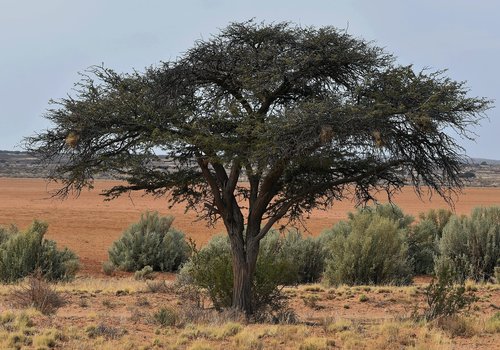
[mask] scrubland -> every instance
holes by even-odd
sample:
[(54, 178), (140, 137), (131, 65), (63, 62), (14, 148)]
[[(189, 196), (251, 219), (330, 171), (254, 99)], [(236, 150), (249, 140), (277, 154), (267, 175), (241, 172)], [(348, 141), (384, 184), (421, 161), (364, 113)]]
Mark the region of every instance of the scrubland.
[[(49, 222), (47, 237), (72, 250), (80, 257), (81, 268), (73, 281), (36, 284), (37, 278), (28, 278), (12, 284), (0, 284), (0, 349), (274, 349), (500, 349), (500, 284), (466, 281), (465, 288), (477, 298), (466, 310), (455, 315), (428, 320), (419, 317), (427, 306), (427, 289), (432, 277), (418, 275), (408, 286), (384, 285), (331, 285), (320, 283), (284, 287), (281, 292), (287, 299), (286, 309), (280, 318), (257, 322), (230, 311), (216, 311), (208, 298), (201, 298), (197, 304), (182, 292), (173, 273), (154, 273), (154, 279), (136, 280), (133, 273), (112, 270), (106, 277), (102, 263), (108, 259), (107, 250), (129, 224), (137, 220), (144, 209), (156, 210), (176, 216), (174, 224), (201, 246), (214, 234), (222, 231), (222, 227), (208, 228), (201, 222), (195, 222), (192, 213), (184, 214), (182, 208), (168, 210), (165, 202), (141, 196), (125, 197), (113, 202), (103, 202), (96, 192), (85, 193), (78, 199), (69, 199), (65, 202), (49, 199), (42, 180), (0, 179), (0, 225), (14, 223), (23, 229), (36, 218)], [(455, 213), (468, 214), (473, 207), (500, 204), (500, 189), (468, 189), (456, 202)], [(347, 212), (353, 210), (353, 203), (344, 202), (326, 212), (317, 212), (306, 222), (309, 232), (316, 235), (345, 217)], [(446, 208), (446, 204), (437, 199), (427, 202), (420, 202), (411, 190), (407, 189), (395, 200), (406, 213), (415, 215), (430, 208)], [(98, 190), (105, 186), (105, 181), (95, 184)]]
[[(296, 319), (291, 324), (253, 323), (236, 314), (225, 312), (219, 313), (210, 308), (208, 302), (203, 310), (179, 298), (171, 274), (159, 274), (154, 281), (137, 281), (130, 277), (80, 277), (72, 282), (52, 285), (63, 301), (63, 305), (51, 314), (45, 315), (33, 308), (17, 306), (13, 292), (22, 286), (0, 286), (0, 348), (52, 349), (291, 349), (495, 349), (500, 347), (500, 285), (468, 283), (467, 288), (474, 290), (479, 299), (466, 314), (431, 322), (415, 321), (411, 316), (414, 309), (425, 305), (424, 288), (429, 280), (418, 277), (413, 285), (404, 287), (390, 286), (342, 286), (331, 288), (316, 284), (285, 288), (284, 292), (289, 298), (289, 307), (295, 311)], [(155, 289), (155, 284), (163, 286)]]

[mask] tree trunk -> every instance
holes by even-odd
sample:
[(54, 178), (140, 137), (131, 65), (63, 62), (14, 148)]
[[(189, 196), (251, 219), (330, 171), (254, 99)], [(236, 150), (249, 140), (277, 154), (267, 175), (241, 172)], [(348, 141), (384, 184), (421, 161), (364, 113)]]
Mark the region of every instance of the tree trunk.
[(254, 277), (258, 252), (258, 242), (251, 238), (249, 241), (247, 237), (246, 243), (236, 235), (230, 235), (233, 267), (233, 294), (232, 307), (245, 313), (247, 317), (253, 315), (255, 311), (254, 306), (252, 284)]
[(232, 307), (243, 312), (248, 316), (250, 316), (254, 313), (252, 293), (252, 282), (253, 276), (250, 275), (249, 267), (245, 260), (239, 257), (235, 257), (233, 251), (233, 299), (232, 303)]

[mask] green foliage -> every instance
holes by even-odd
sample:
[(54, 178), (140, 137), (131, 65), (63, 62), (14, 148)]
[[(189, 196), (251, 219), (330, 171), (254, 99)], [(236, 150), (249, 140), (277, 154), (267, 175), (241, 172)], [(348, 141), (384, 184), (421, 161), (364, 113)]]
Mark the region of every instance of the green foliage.
[(293, 255), (286, 253), (285, 248), (296, 247), (291, 240), (286, 239), (291, 236), (283, 237), (276, 231), (270, 231), (266, 237), (262, 239), (256, 266), (256, 271), (252, 289), (254, 298), (253, 302), (256, 310), (260, 310), (266, 307), (277, 310), (281, 308), (283, 299), (279, 286), (296, 284), (299, 278), (299, 266), (296, 262)]
[(189, 248), (183, 233), (171, 227), (174, 218), (172, 216), (160, 217), (158, 212), (147, 212), (142, 214), (139, 222), (134, 224), (127, 228), (119, 239), (115, 241), (109, 250), (109, 260), (115, 265), (121, 269), (127, 271), (138, 271), (142, 269), (146, 266), (150, 266), (155, 271), (175, 271), (187, 260), (189, 253)]
[(410, 267), (407, 261), (407, 249), (404, 239), (404, 228), (412, 221), (398, 210), (392, 211), (386, 209), (390, 206), (385, 206), (380, 209), (363, 209), (354, 214), (350, 214), (348, 222), (341, 222), (337, 224), (329, 231), (325, 231), (322, 238), (326, 245), (329, 256), (327, 260), (324, 277), (327, 282), (334, 285), (344, 284), (409, 284), (412, 276)]
[[(213, 237), (200, 251), (195, 253), (180, 271), (179, 279), (181, 282), (194, 284), (201, 288), (205, 289), (213, 304), (216, 309), (222, 309), (232, 305), (233, 289), (233, 278), (231, 250), (229, 240), (227, 236), (218, 235)], [(287, 241), (291, 247), (296, 247), (276, 231), (271, 231), (261, 242), (259, 254), (257, 261), (255, 275), (253, 281), (253, 299), (254, 307), (258, 309), (269, 306), (277, 306), (282, 298), (279, 286), (297, 283), (299, 276), (299, 269), (293, 256), (282, 253)], [(293, 239), (298, 237), (292, 235)]]
[(438, 229), (432, 221), (428, 220), (423, 220), (409, 229), (407, 233), (406, 239), (408, 247), (408, 258), (414, 274), (432, 274), (434, 271), (434, 260), (439, 252), (439, 242), (438, 235), (439, 237)]
[(419, 215), (420, 222), (410, 227), (407, 231), (408, 258), (414, 274), (432, 274), (434, 271), (434, 261), (439, 254), (439, 242), (444, 228), (452, 216), (452, 212), (444, 209), (432, 209), (427, 212)]
[(442, 237), (439, 244), (441, 256), (436, 261), (436, 273), (440, 274), (443, 269), (453, 268), (456, 280), (462, 282), (466, 279), (472, 279), (476, 281), (486, 281), (490, 279), (494, 276), (494, 269), (500, 260), (500, 207), (491, 207), (489, 208), (475, 208), (470, 217), (452, 217), (444, 228)]
[(441, 269), (436, 283), (434, 279), (426, 289), (425, 292), (427, 304), (423, 317), (429, 321), (441, 317), (446, 317), (455, 315), (465, 309), (469, 308), (471, 304), (477, 300), (472, 291), (466, 291), (464, 284), (454, 285), (454, 275), (453, 271), (450, 267), (446, 267)]
[(20, 232), (15, 229), (11, 228), (9, 235), (3, 235), (3, 241), (0, 245), (0, 281), (9, 283), (14, 282), (27, 276), (38, 270), (45, 279), (54, 281), (61, 280), (68, 280), (73, 278), (78, 268), (78, 260), (75, 254), (66, 248), (62, 250), (58, 250), (55, 242), (43, 238), (49, 225), (35, 220), (31, 227), (24, 232)]
[(13, 225), (9, 226), (11, 227), (4, 227), (0, 226), (0, 245), (6, 241), (11, 235), (17, 233), (18, 231), (17, 227)]
[(442, 236), (444, 227), (445, 227), (453, 215), (452, 211), (445, 209), (431, 209), (425, 213), (419, 214), (420, 222), (429, 221), (433, 223), (437, 230), (437, 236), (439, 240)]
[(194, 284), (206, 290), (216, 309), (220, 309), (227, 306), (231, 305), (232, 295), (233, 281), (230, 246), (227, 236), (217, 235), (212, 238), (201, 250), (193, 254), (190, 260), (184, 264), (179, 274), (180, 281), (184, 284)]

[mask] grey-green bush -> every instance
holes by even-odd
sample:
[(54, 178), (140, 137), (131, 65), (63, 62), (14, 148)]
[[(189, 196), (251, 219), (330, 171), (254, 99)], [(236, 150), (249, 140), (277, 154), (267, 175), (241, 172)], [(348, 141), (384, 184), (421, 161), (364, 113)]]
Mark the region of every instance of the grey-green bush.
[(456, 281), (462, 282), (466, 279), (472, 279), (476, 281), (486, 281), (490, 279), (494, 276), (494, 268), (500, 263), (500, 206), (487, 208), (475, 208), (470, 217), (452, 217), (444, 228), (442, 237), (439, 244), (440, 251), (440, 255), (435, 264), (436, 274), (439, 275), (441, 270), (448, 268), (453, 268)]
[(172, 223), (174, 219), (172, 216), (160, 217), (157, 212), (147, 212), (141, 215), (141, 220), (127, 228), (119, 239), (113, 243), (109, 250), (109, 260), (116, 266), (125, 271), (138, 271), (142, 269), (146, 266), (151, 266), (154, 271), (159, 271), (170, 272), (178, 270), (181, 265), (187, 260), (190, 250), (183, 233), (172, 228)]
[(419, 215), (420, 221), (406, 230), (407, 235), (406, 239), (408, 247), (408, 258), (414, 274), (434, 274), (434, 262), (439, 255), (439, 242), (444, 228), (452, 216), (452, 212), (445, 209), (432, 209)]
[(406, 239), (408, 247), (408, 258), (414, 274), (434, 274), (434, 261), (439, 255), (439, 242), (444, 228), (452, 216), (452, 212), (445, 209), (432, 209), (419, 215), (419, 222), (414, 225), (407, 228), (406, 232), (407, 234)]
[(178, 277), (179, 281), (183, 284), (193, 284), (206, 290), (215, 308), (219, 310), (231, 304), (232, 298), (232, 278), (233, 278), (230, 246), (228, 238), (222, 235), (215, 236), (199, 251), (193, 254), (188, 262), (183, 265)]
[(472, 291), (468, 291), (463, 284), (457, 286), (454, 282), (452, 270), (447, 266), (441, 270), (437, 281), (433, 280), (425, 290), (425, 298), (427, 302), (427, 305), (422, 316), (418, 315), (418, 307), (415, 311), (413, 317), (417, 319), (423, 318), (428, 321), (430, 321), (440, 317), (447, 317), (455, 315), (459, 313), (463, 310), (469, 308), (471, 304), (478, 300)]
[(332, 229), (322, 234), (322, 240), (328, 253), (324, 278), (326, 282), (333, 285), (346, 284), (352, 285), (367, 284), (407, 284), (411, 282), (412, 274), (410, 266), (407, 260), (407, 247), (405, 241), (405, 227), (411, 222), (410, 217), (403, 215), (399, 209), (388, 210), (388, 206), (379, 206), (380, 210), (376, 208), (363, 209), (349, 215), (349, 221), (336, 224)]
[(444, 227), (445, 227), (453, 215), (452, 211), (445, 209), (431, 209), (426, 212), (419, 215), (420, 222), (429, 221), (433, 223), (436, 228), (437, 232), (437, 237), (439, 240), (442, 236)]
[[(337, 234), (342, 233), (345, 237), (354, 229), (364, 229), (366, 226), (366, 220), (370, 221), (373, 216), (376, 216), (386, 218), (397, 225), (398, 229), (403, 230), (408, 230), (414, 219), (412, 216), (404, 214), (402, 210), (398, 206), (391, 204), (379, 204), (381, 205), (369, 206), (356, 210), (358, 211), (348, 213), (348, 220), (344, 220), (340, 221), (331, 229), (324, 230), (320, 236), (320, 245), (322, 245), (324, 250), (324, 254), (327, 258), (331, 257), (331, 252), (328, 248), (329, 242), (337, 236)], [(357, 217), (362, 214), (364, 214), (364, 221), (359, 217)], [(355, 224), (355, 228), (351, 226)]]
[(322, 243), (319, 238), (310, 237), (304, 238), (298, 230), (290, 230), (282, 236), (278, 231), (272, 230), (261, 243), (261, 254), (267, 250), (269, 255), (274, 255), (276, 259), (287, 261), (294, 265), (294, 271), (296, 268), (297, 274), (287, 284), (306, 283), (310, 283), (319, 281), (324, 270), (325, 256), (325, 252), (322, 246)]
[(406, 231), (406, 240), (408, 248), (408, 259), (414, 274), (432, 274), (434, 271), (434, 259), (439, 253), (439, 232), (437, 227), (432, 220), (423, 220)]
[(3, 236), (0, 246), (0, 281), (10, 283), (14, 282), (27, 276), (38, 270), (44, 279), (51, 281), (69, 280), (73, 278), (79, 266), (77, 258), (75, 254), (66, 248), (62, 250), (57, 250), (56, 242), (49, 240), (43, 239), (48, 227), (46, 223), (35, 221), (30, 228), (23, 232), (19, 232), (16, 228), (11, 228), (8, 234)]

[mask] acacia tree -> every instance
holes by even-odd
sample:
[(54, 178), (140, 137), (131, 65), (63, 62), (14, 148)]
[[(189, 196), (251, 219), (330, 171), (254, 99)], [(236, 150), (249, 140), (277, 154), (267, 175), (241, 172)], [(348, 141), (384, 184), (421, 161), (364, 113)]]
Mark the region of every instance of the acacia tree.
[[(91, 186), (96, 173), (107, 172), (126, 182), (105, 191), (106, 196), (113, 198), (129, 191), (143, 190), (156, 196), (167, 195), (172, 204), (183, 202), (211, 224), (222, 218), (231, 242), (234, 278), (233, 307), (253, 314), (252, 284), (260, 241), (279, 220), (298, 220), (315, 208), (326, 208), (336, 201), (354, 196), (360, 204), (374, 199), (373, 194), (381, 190), (390, 197), (405, 184), (412, 183), (419, 194), (423, 185), (448, 200), (462, 184), (459, 172), (463, 160), (463, 150), (449, 133), (453, 129), (458, 136), (470, 138), (469, 126), (476, 124), (490, 104), (487, 99), (468, 97), (464, 84), (445, 77), (442, 72), (415, 72), (411, 66), (398, 66), (393, 57), (374, 45), (331, 27), (305, 28), (288, 23), (268, 24), (249, 22), (232, 24), (210, 39), (197, 41), (193, 47), (176, 60), (148, 68), (143, 72), (120, 74), (103, 67), (92, 67), (77, 86), (76, 96), (58, 100), (45, 116), (54, 124), (51, 129), (26, 139), (26, 148), (48, 164), (57, 163), (50, 175), (50, 179), (63, 181), (57, 195), (65, 196)], [(166, 154), (166, 162), (158, 154)]]

